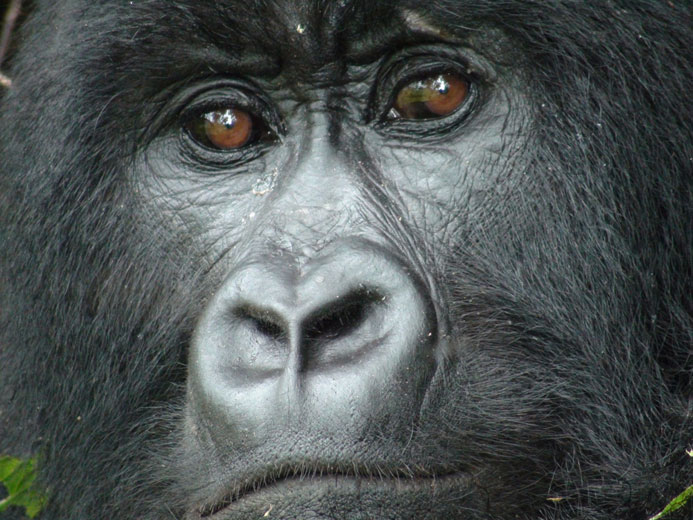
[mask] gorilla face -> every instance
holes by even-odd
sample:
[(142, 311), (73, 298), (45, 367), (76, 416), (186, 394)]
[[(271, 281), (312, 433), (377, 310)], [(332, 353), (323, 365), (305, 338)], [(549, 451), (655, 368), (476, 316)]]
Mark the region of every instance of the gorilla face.
[(655, 2), (625, 12), (608, 5), (459, 2), (255, 2), (40, 2), (26, 24), (13, 65), (14, 84), (1, 103), (0, 213), (9, 247), (2, 254), (3, 436), (8, 450), (41, 452), (44, 480), (55, 494), (43, 518), (319, 519), (646, 518), (684, 487), (691, 473), (684, 450), (693, 437), (691, 418), (692, 196), (689, 143), (681, 95), (690, 89), (693, 69), (682, 51), (693, 40), (689, 10)]
[[(499, 366), (477, 347), (451, 304), (448, 282), (457, 254), (484, 241), (474, 221), (506, 228), (504, 217), (490, 205), (504, 199), (522, 171), (521, 160), (511, 163), (512, 155), (529, 142), (525, 132), (527, 103), (518, 75), (474, 50), (485, 46), (472, 38), (440, 37), (440, 32), (405, 11), (383, 26), (343, 17), (317, 22), (296, 35), (290, 19), (280, 33), (289, 39), (277, 48), (246, 58), (242, 49), (236, 57), (247, 71), (243, 76), (201, 78), (188, 84), (162, 108), (162, 120), (179, 118), (178, 128), (152, 131), (155, 136), (137, 168), (141, 197), (150, 212), (177, 221), (172, 232), (195, 238), (196, 249), (204, 251), (213, 283), (190, 340), (185, 415), (180, 458), (189, 464), (182, 472), (204, 486), (188, 517), (246, 518), (268, 511), (298, 519), (315, 510), (343, 517), (413, 518), (451, 516), (464, 507), (484, 507), (472, 477), (490, 463), (477, 467), (478, 448), (459, 441), (460, 429), (479, 434), (469, 413), (461, 426), (457, 411), (474, 403), (489, 412), (477, 392), (490, 390)], [(535, 436), (531, 431), (551, 417), (552, 397), (547, 392), (538, 410), (522, 410), (505, 420), (516, 422), (514, 436)], [(532, 392), (529, 367), (509, 366), (519, 390)], [(343, 40), (336, 25), (345, 23), (351, 37)], [(508, 39), (499, 35), (496, 44), (508, 48)], [(481, 362), (474, 375), (459, 376)], [(491, 463), (489, 471), (507, 471)], [(495, 419), (493, 429), (507, 430)], [(504, 382), (503, 395), (514, 385)]]

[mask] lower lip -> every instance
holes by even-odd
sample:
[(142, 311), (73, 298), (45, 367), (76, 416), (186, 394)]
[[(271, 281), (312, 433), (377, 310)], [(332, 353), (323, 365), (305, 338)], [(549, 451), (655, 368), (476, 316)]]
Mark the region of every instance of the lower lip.
[(294, 477), (282, 479), (253, 491), (241, 494), (238, 498), (223, 500), (203, 513), (198, 510), (187, 514), (184, 520), (246, 520), (255, 518), (286, 519), (298, 520), (305, 518), (317, 519), (394, 518), (400, 519), (447, 518), (458, 518), (462, 509), (480, 510), (484, 509), (468, 475), (457, 474), (438, 477), (410, 479), (399, 478), (385, 479), (334, 475), (318, 477)]

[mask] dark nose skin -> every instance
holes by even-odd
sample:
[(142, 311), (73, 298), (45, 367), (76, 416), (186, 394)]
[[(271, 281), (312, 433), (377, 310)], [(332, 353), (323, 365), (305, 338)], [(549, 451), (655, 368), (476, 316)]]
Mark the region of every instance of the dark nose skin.
[(239, 270), (231, 273), (205, 312), (192, 345), (190, 387), (193, 399), (200, 403), (212, 436), (224, 443), (239, 443), (238, 431), (249, 432), (246, 441), (259, 443), (267, 430), (288, 431), (300, 420), (302, 433), (315, 431), (316, 435), (336, 434), (356, 437), (371, 419), (383, 416), (382, 399), (391, 394), (393, 404), (406, 399), (410, 406), (398, 409), (401, 420), (411, 424), (410, 410), (416, 410), (434, 365), (433, 347), (437, 338), (436, 318), (422, 282), (382, 248), (369, 242), (355, 241), (340, 244), (298, 265), (278, 257), (247, 263)]
[[(262, 266), (255, 265), (244, 273), (244, 287), (238, 289), (229, 311), (233, 337), (237, 340), (242, 338), (246, 355), (238, 358), (237, 370), (252, 378), (278, 377), (283, 370), (291, 370), (303, 375), (315, 370), (327, 370), (357, 362), (383, 343), (387, 335), (387, 294), (384, 287), (370, 283), (359, 283), (347, 276), (337, 276), (327, 268), (301, 287), (312, 286), (311, 297), (304, 301), (296, 296), (295, 287), (276, 276), (267, 276)], [(267, 298), (268, 292), (276, 297)]]

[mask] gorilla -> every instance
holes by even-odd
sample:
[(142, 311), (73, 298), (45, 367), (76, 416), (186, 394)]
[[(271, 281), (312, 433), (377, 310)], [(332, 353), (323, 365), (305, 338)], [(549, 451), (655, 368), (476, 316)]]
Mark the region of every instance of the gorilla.
[[(436, 520), (640, 520), (655, 514), (692, 482), (693, 478), (693, 273), (693, 148), (690, 94), (693, 90), (693, 10), (689, 1), (575, 0), (175, 0), (35, 0), (22, 23), (3, 71), (14, 81), (2, 94), (0, 114), (0, 454), (39, 457), (41, 486), (51, 495), (41, 520), (129, 519)], [(690, 503), (677, 514), (690, 519)]]

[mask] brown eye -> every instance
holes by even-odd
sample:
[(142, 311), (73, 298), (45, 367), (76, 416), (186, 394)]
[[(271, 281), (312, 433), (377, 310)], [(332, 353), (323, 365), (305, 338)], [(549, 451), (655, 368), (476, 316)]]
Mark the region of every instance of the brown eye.
[(416, 119), (428, 119), (444, 117), (453, 113), (463, 104), (469, 93), (470, 85), (468, 81), (455, 73), (447, 73), (433, 76), (411, 82), (400, 90), (392, 107), (391, 116), (395, 118)]
[(208, 112), (192, 119), (187, 125), (188, 130), (194, 139), (208, 147), (224, 151), (239, 149), (249, 143), (254, 133), (254, 124), (253, 119), (249, 113), (241, 109), (235, 108), (228, 108)]

